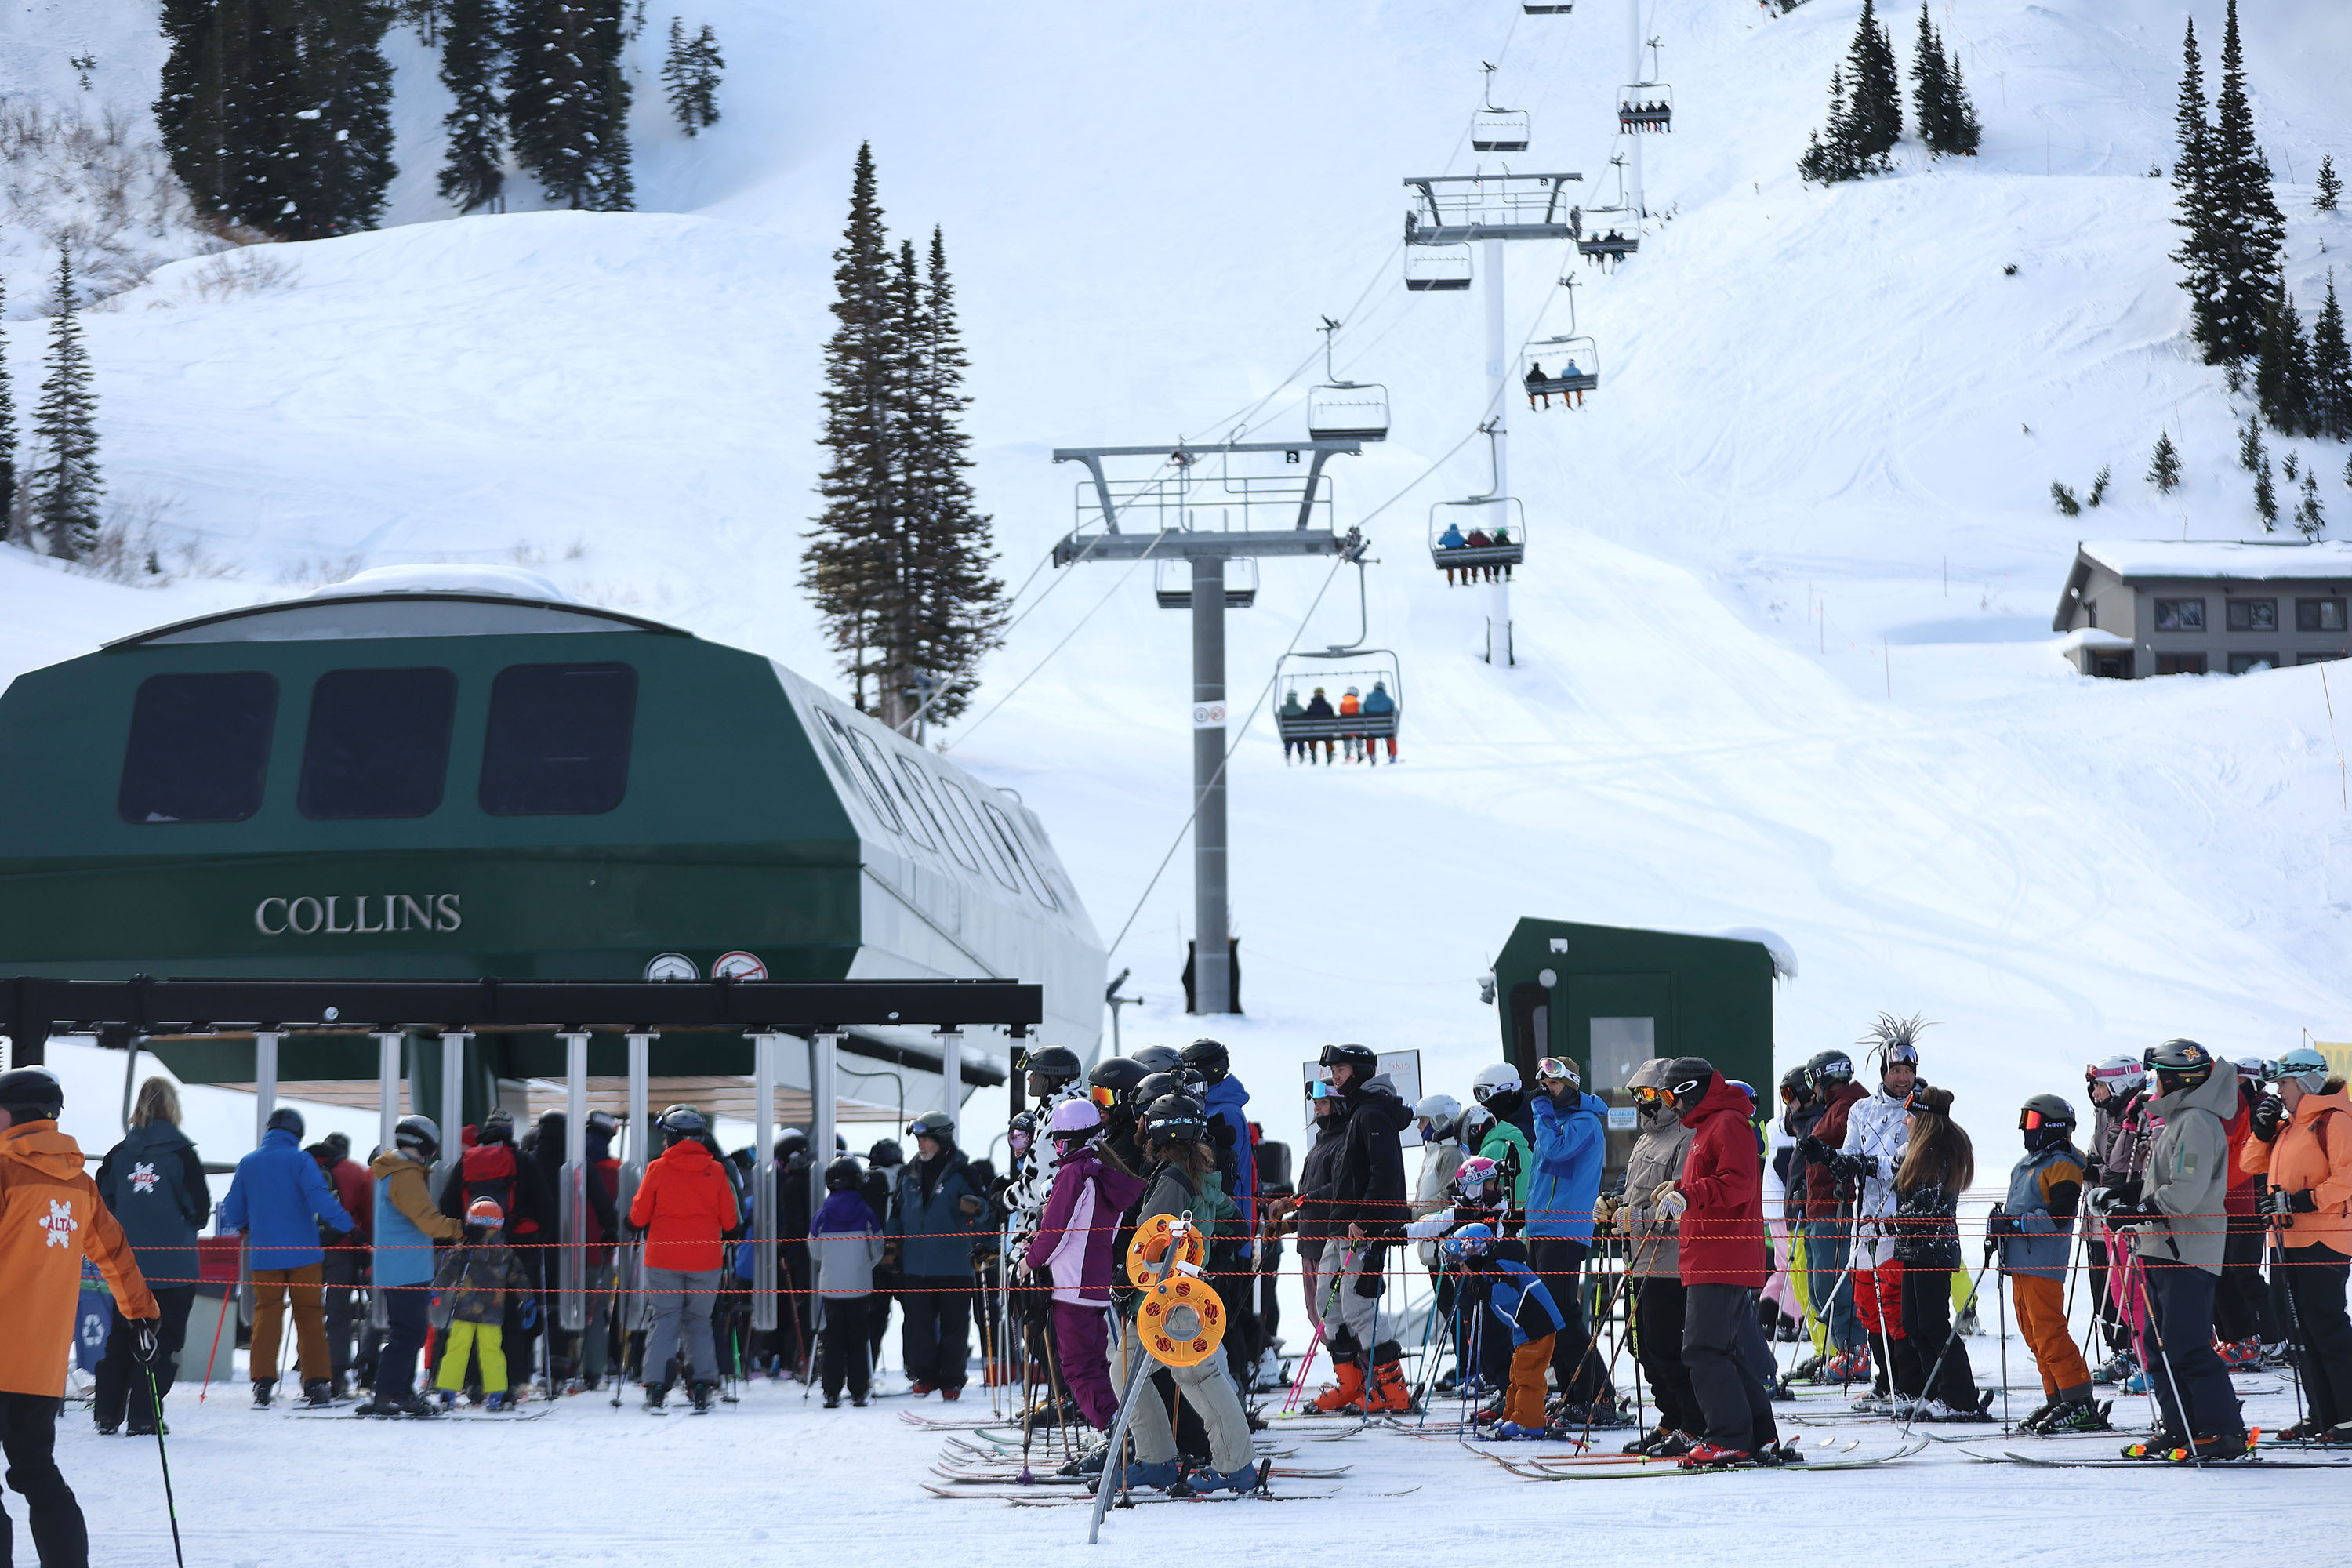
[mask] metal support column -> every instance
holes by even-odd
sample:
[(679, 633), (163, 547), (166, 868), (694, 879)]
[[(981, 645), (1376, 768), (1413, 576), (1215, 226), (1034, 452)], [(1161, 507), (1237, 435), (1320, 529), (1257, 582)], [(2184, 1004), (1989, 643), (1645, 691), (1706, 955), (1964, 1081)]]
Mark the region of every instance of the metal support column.
[[(616, 1205), (624, 1227), (649, 1161), (652, 1140), (648, 1104), (650, 1045), (657, 1036), (647, 1031), (627, 1035), (627, 1085), (625, 1159), (622, 1162)], [(642, 1289), (643, 1262), (641, 1247), (624, 1246), (616, 1251), (616, 1276), (623, 1299), (621, 1329), (623, 1332), (644, 1326), (646, 1301)]]
[(566, 1052), (565, 1151), (561, 1174), (562, 1194), (557, 1279), (559, 1328), (568, 1332), (579, 1332), (588, 1326), (584, 1237), (587, 1227), (586, 1182), (588, 1178), (586, 1139), (588, 1049), (591, 1037), (586, 1031), (562, 1033)]
[[(257, 1149), (260, 1146), (277, 1102), (279, 1047), (285, 1032), (263, 1029), (255, 1034), (255, 1138)], [(239, 1309), (240, 1321), (249, 1327), (253, 1322), (256, 1304), (248, 1247), (239, 1245)]]
[[(1626, 199), (1633, 210), (1635, 224), (1645, 216), (1642, 163), (1644, 135), (1637, 132), (1625, 138), (1631, 144), (1628, 172), (1630, 185)], [(1628, 83), (1639, 83), (1645, 79), (1641, 62), (1641, 0), (1628, 0)]]
[[(1496, 237), (1483, 241), (1484, 288), (1486, 319), (1486, 373), (1490, 388), (1493, 464), (1496, 516), (1495, 526), (1505, 526), (1510, 520), (1507, 456), (1507, 418), (1514, 390), (1507, 344), (1505, 268), (1506, 242)], [(1513, 664), (1508, 574), (1499, 574), (1489, 586), (1486, 657), (1490, 665)]]
[[(837, 1032), (818, 1032), (809, 1041), (810, 1126), (809, 1213), (814, 1215), (826, 1201), (825, 1171), (832, 1159), (836, 1130), (835, 1068), (840, 1036)], [(812, 1292), (794, 1303), (805, 1326), (803, 1343), (814, 1347), (818, 1324), (816, 1300), (814, 1291), (815, 1260), (813, 1251), (810, 1259)], [(809, 1364), (813, 1373), (815, 1359), (812, 1351)]]
[(1194, 1012), (1204, 1016), (1232, 1013), (1229, 935), (1226, 781), (1224, 775), (1226, 744), (1223, 559), (1196, 554), (1192, 561), (1192, 692), (1195, 871)]
[[(960, 1028), (943, 1027), (934, 1032), (941, 1051), (943, 1090), (943, 1109), (951, 1119), (961, 1122), (961, 1106), (963, 1097), (962, 1058), (963, 1035)], [(831, 1159), (830, 1148), (824, 1152), (824, 1158)]]
[(433, 1196), (437, 1200), (441, 1188), (462, 1158), (463, 1092), (467, 1048), (473, 1037), (468, 1031), (446, 1031), (441, 1035), (441, 1090), (438, 1114), (439, 1145), (432, 1173)]
[(753, 1220), (751, 1243), (755, 1249), (751, 1282), (751, 1327), (755, 1331), (771, 1332), (777, 1329), (778, 1217), (777, 1170), (773, 1154), (778, 1054), (783, 1037), (772, 1032), (751, 1036), (754, 1049), (753, 1125)]
[(396, 1125), (401, 1115), (400, 1098), (403, 1066), (402, 1047), (404, 1037), (403, 1033), (388, 1031), (375, 1034), (379, 1050), (379, 1148), (386, 1152), (394, 1148)]

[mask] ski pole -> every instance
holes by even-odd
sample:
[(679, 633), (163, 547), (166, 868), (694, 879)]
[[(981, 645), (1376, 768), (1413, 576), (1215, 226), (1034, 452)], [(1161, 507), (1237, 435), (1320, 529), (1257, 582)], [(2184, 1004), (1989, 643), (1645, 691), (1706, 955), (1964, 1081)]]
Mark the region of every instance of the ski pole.
[(228, 1317), (235, 1310), (233, 1297), (225, 1291), (222, 1300), (222, 1310), (216, 1321), (215, 1329), (207, 1352), (205, 1376), (201, 1386), (198, 1403), (201, 1407), (208, 1394), (209, 1382), (221, 1332)]
[[(2162, 1328), (2146, 1281), (2146, 1271), (2143, 1264), (2141, 1289), (2144, 1313), (2168, 1384), (2172, 1390), (2175, 1406), (2182, 1429), (2180, 1435), (2194, 1454), (2196, 1439), (2188, 1406), (2181, 1394), (2165, 1342)], [(2149, 1380), (2153, 1391), (2154, 1380)]]
[[(1652, 1248), (1664, 1232), (1662, 1228), (1646, 1237), (1629, 1260), (1626, 1270), (1620, 1274), (1608, 1301), (1604, 1305), (1592, 1338), (1586, 1346), (1586, 1353), (1590, 1354), (1613, 1313), (1617, 1297), (1633, 1276), (1633, 1270), (1646, 1261)], [(1587, 1403), (1587, 1422), (1579, 1441), (1580, 1447), (1589, 1447), (1594, 1418), (1593, 1405)], [(1625, 1341), (1621, 1339), (1613, 1348), (1605, 1374), (1610, 1385), (1613, 1390), (1613, 1376), (1617, 1355), (1623, 1351)], [(1578, 1364), (1580, 1368), (1583, 1359), (1580, 1357)]]
[[(1899, 1435), (1906, 1438), (1911, 1426), (1917, 1416), (1918, 1407), (1931, 1397), (1942, 1367), (1953, 1348), (1961, 1339), (1956, 1320), (1947, 1333), (1944, 1344), (1924, 1380), (1918, 1397), (1906, 1413)], [(1968, 1300), (1973, 1302), (1977, 1295), (1982, 1274), (1990, 1265), (1990, 1257), (1976, 1272), (1970, 1280)], [(1890, 1387), (1892, 1372), (1890, 1367)]]
[(2273, 1276), (2281, 1280), (2287, 1301), (2289, 1323), (2300, 1355), (2290, 1370), (2290, 1382), (2294, 1393), (2298, 1428), (2307, 1428), (2307, 1416), (2301, 1389), (2302, 1356), (2309, 1353), (2302, 1325), (2292, 1277), (2281, 1272), (2287, 1267), (2277, 1215), (2265, 1216), (2266, 1239), (2270, 1253)]
[(155, 1434), (174, 1549), (175, 1561), (181, 1568), (184, 1568), (184, 1560), (176, 1517), (176, 1508), (168, 1466), (168, 1454), (165, 1443), (160, 1395), (152, 1363), (148, 1363), (144, 1367), (151, 1395), (151, 1406), (155, 1418)]
[(2011, 1428), (2010, 1380), (2007, 1353), (2005, 1270), (1996, 1273), (1996, 1286), (2000, 1371), (2002, 1389), (2003, 1429), (2005, 1436)]

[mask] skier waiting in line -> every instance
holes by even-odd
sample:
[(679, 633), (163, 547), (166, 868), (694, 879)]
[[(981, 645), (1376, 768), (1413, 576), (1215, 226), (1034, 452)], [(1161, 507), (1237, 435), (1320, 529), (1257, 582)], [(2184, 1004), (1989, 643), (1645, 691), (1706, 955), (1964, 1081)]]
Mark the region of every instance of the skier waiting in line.
[(649, 1316), (641, 1370), (647, 1410), (661, 1409), (669, 1386), (668, 1364), (684, 1337), (690, 1399), (697, 1410), (709, 1410), (717, 1376), (711, 1313), (723, 1259), (723, 1235), (737, 1226), (739, 1211), (732, 1183), (703, 1142), (709, 1123), (700, 1110), (683, 1104), (667, 1107), (656, 1121), (655, 1129), (668, 1141), (661, 1155), (648, 1164), (629, 1210), (628, 1223), (643, 1234), (644, 1287), (649, 1297)]
[(1532, 1117), (1527, 1109), (1517, 1069), (1507, 1063), (1484, 1068), (1473, 1079), (1472, 1098), (1494, 1119), (1479, 1141), (1477, 1152), (1502, 1166), (1511, 1188), (1511, 1201), (1516, 1207), (1527, 1207), (1533, 1162)]
[(503, 1237), (504, 1216), (494, 1199), (476, 1198), (467, 1208), (462, 1242), (443, 1255), (434, 1279), (436, 1300), (429, 1316), (434, 1327), (447, 1331), (447, 1343), (436, 1383), (442, 1408), (451, 1408), (466, 1384), (470, 1363), (478, 1352), (486, 1409), (495, 1413), (509, 1407), (508, 1363), (504, 1352), (502, 1325), (509, 1300), (520, 1300), (520, 1314), (526, 1327), (535, 1324), (538, 1308), (530, 1277)]
[(899, 1175), (887, 1232), (902, 1275), (902, 1359), (915, 1394), (939, 1392), (943, 1401), (958, 1400), (969, 1374), (969, 1334), (976, 1278), (971, 1260), (972, 1237), (986, 1232), (986, 1201), (966, 1155), (956, 1146), (954, 1119), (941, 1112), (929, 1112), (909, 1124), (918, 1155)]
[(388, 1320), (386, 1336), (378, 1352), (373, 1399), (360, 1407), (361, 1415), (419, 1417), (435, 1414), (416, 1393), (416, 1360), (427, 1336), (436, 1265), (432, 1243), (461, 1240), (464, 1224), (440, 1212), (430, 1201), (425, 1174), (439, 1151), (439, 1130), (431, 1119), (411, 1114), (395, 1123), (394, 1147), (376, 1154), (370, 1169), (375, 1184), (373, 1209), (374, 1226), (370, 1280)]
[(809, 1240), (823, 1321), (819, 1337), (819, 1361), (824, 1408), (836, 1408), (845, 1381), (854, 1407), (865, 1408), (869, 1399), (872, 1369), (866, 1321), (876, 1268), (883, 1256), (885, 1242), (880, 1223), (861, 1192), (862, 1173), (856, 1160), (845, 1155), (831, 1162), (825, 1171), (826, 1199), (810, 1224)]
[(1622, 1200), (1601, 1199), (1596, 1216), (1612, 1224), (1625, 1237), (1630, 1252), (1626, 1271), (1634, 1290), (1633, 1310), (1639, 1321), (1657, 1329), (1637, 1336), (1636, 1359), (1650, 1381), (1650, 1394), (1657, 1408), (1657, 1426), (1624, 1446), (1624, 1453), (1676, 1458), (1698, 1445), (1705, 1425), (1681, 1352), (1682, 1329), (1688, 1307), (1680, 1274), (1678, 1226), (1659, 1209), (1653, 1194), (1679, 1178), (1694, 1133), (1683, 1121), (1665, 1080), (1669, 1061), (1653, 1058), (1628, 1078), (1628, 1091), (1634, 1103), (1639, 1134), (1625, 1165)]
[(1895, 1342), (1895, 1385), (1910, 1398), (1894, 1412), (1909, 1418), (1943, 1422), (1987, 1420), (1991, 1394), (1979, 1397), (1964, 1347), (1951, 1328), (1951, 1276), (1964, 1268), (1958, 1236), (1957, 1204), (1974, 1176), (1973, 1145), (1949, 1114), (1954, 1097), (1949, 1089), (1919, 1084), (1908, 1100), (1905, 1153), (1895, 1174), (1895, 1270), (1903, 1337)]
[(2007, 1194), (1987, 1220), (1988, 1244), (1996, 1249), (2016, 1308), (2021, 1335), (2031, 1345), (2045, 1394), (2044, 1403), (2022, 1420), (2024, 1430), (2044, 1434), (2109, 1429), (2104, 1412), (2094, 1403), (2091, 1373), (2074, 1340), (2064, 1311), (2064, 1280), (2084, 1188), (2084, 1158), (2072, 1142), (2076, 1119), (2072, 1106), (2060, 1096), (2041, 1093), (2023, 1102), (2019, 1125), (2026, 1152), (2011, 1169)]
[(1804, 1241), (1809, 1277), (1808, 1296), (1825, 1338), (1820, 1372), (1825, 1379), (1844, 1384), (1873, 1374), (1874, 1363), (1867, 1335), (1857, 1314), (1851, 1270), (1853, 1223), (1845, 1211), (1844, 1186), (1831, 1156), (1846, 1143), (1852, 1109), (1869, 1096), (1854, 1080), (1854, 1064), (1846, 1051), (1832, 1048), (1816, 1054), (1806, 1064), (1808, 1081), (1823, 1110), (1817, 1122), (1797, 1141), (1804, 1184)]
[(2288, 1052), (2276, 1064), (2275, 1091), (2258, 1101), (2246, 1167), (2269, 1177), (2269, 1217), (2284, 1256), (2284, 1287), (2292, 1309), (2287, 1316), (2300, 1349), (2297, 1369), (2309, 1405), (2303, 1422), (2279, 1435), (2284, 1440), (2352, 1447), (2352, 1322), (2347, 1322), (2346, 1288), (2352, 1259), (2352, 1098), (2320, 1052), (2305, 1045)]
[(1030, 1290), (1050, 1290), (1053, 1367), (1090, 1426), (1108, 1432), (1117, 1416), (1117, 1396), (1108, 1373), (1108, 1312), (1118, 1263), (1114, 1246), (1118, 1218), (1144, 1192), (1144, 1181), (1110, 1156), (1100, 1143), (1104, 1120), (1091, 1099), (1072, 1099), (1055, 1108), (1048, 1131), (1058, 1150), (1052, 1190), (1028, 1248)]
[(1877, 1091), (1848, 1106), (1843, 1146), (1828, 1157), (1832, 1173), (1850, 1193), (1853, 1231), (1850, 1274), (1858, 1329), (1874, 1341), (1881, 1354), (1874, 1390), (1854, 1404), (1856, 1411), (1890, 1413), (1895, 1394), (1916, 1392), (1889, 1382), (1895, 1343), (1904, 1337), (1900, 1303), (1900, 1273), (1894, 1252), (1895, 1176), (1907, 1144), (1907, 1104), (1918, 1079), (1917, 1019), (1902, 1020), (1883, 1014), (1866, 1038), (1875, 1044), (1882, 1079)]
[(159, 1354), (143, 1367), (138, 1356), (138, 1335), (119, 1304), (115, 1306), (96, 1381), (93, 1414), (99, 1431), (111, 1434), (127, 1420), (131, 1436), (153, 1436), (161, 1420), (160, 1398), (171, 1389), (199, 1278), (197, 1232), (210, 1215), (208, 1190), (194, 1144), (182, 1132), (179, 1095), (171, 1080), (157, 1075), (142, 1083), (127, 1134), (108, 1154), (94, 1175), (95, 1185), (131, 1243), (141, 1271), (161, 1308)]
[(1547, 1285), (1528, 1265), (1525, 1243), (1498, 1237), (1488, 1224), (1475, 1222), (1464, 1226), (1439, 1244), (1442, 1258), (1465, 1274), (1464, 1300), (1479, 1308), (1473, 1336), (1508, 1342), (1507, 1374), (1500, 1420), (1495, 1422), (1494, 1436), (1502, 1440), (1563, 1439), (1566, 1430), (1547, 1421), (1545, 1373), (1568, 1322)]
[(1552, 1373), (1572, 1424), (1602, 1426), (1621, 1424), (1607, 1371), (1600, 1360), (1584, 1311), (1580, 1270), (1591, 1249), (1595, 1212), (1605, 1154), (1607, 1106), (1599, 1097), (1583, 1092), (1576, 1067), (1563, 1058), (1547, 1057), (1536, 1065), (1538, 1094), (1528, 1101), (1534, 1122), (1533, 1163), (1526, 1230), (1531, 1265), (1544, 1279), (1566, 1317), (1566, 1331), (1554, 1347)]
[(269, 1114), (261, 1146), (241, 1159), (218, 1214), (216, 1233), (244, 1232), (256, 1298), (249, 1366), (255, 1406), (268, 1407), (275, 1392), (284, 1320), (290, 1299), (304, 1404), (322, 1407), (331, 1405), (331, 1365), (323, 1323), (321, 1224), (335, 1236), (349, 1234), (355, 1223), (341, 1205), (317, 1163), (301, 1149), (303, 1117), (292, 1107), (278, 1107)]
[[(2138, 1151), (2146, 1143), (2142, 1122), (2147, 1076), (2142, 1063), (2131, 1058), (2117, 1055), (2085, 1069), (2086, 1092), (2094, 1110), (2094, 1128), (2085, 1167), (2085, 1192), (2107, 1184), (2111, 1172), (2118, 1178), (2135, 1173)], [(2124, 1309), (2137, 1295), (2121, 1288), (2130, 1272), (2128, 1247), (2118, 1246), (2103, 1221), (2094, 1215), (2085, 1218), (2085, 1240), (2091, 1290), (2108, 1348), (2108, 1359), (2094, 1372), (2094, 1384), (2125, 1384), (2137, 1375), (2133, 1326), (2137, 1319)]]
[(1410, 1207), (1399, 1133), (1413, 1117), (1380, 1066), (1377, 1053), (1360, 1044), (1326, 1045), (1318, 1059), (1345, 1103), (1347, 1128), (1330, 1188), (1333, 1215), (1343, 1226), (1341, 1264), (1326, 1289), (1322, 1325), (1338, 1381), (1317, 1398), (1317, 1408), (1329, 1412), (1360, 1406), (1367, 1415), (1410, 1411), (1411, 1396), (1400, 1365), (1402, 1349), (1396, 1341), (1382, 1336), (1378, 1308), (1388, 1246), (1402, 1242)]

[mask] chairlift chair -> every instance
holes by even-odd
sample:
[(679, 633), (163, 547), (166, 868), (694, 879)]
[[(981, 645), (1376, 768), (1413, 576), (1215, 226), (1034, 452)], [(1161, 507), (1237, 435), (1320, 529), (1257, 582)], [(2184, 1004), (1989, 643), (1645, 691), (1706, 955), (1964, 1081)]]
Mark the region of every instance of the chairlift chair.
[(1574, 8), (1573, 3), (1539, 3), (1536, 0), (1523, 0), (1523, 14), (1530, 16), (1563, 16), (1571, 14)]
[(1531, 120), (1528, 111), (1496, 108), (1489, 104), (1475, 115), (1471, 135), (1473, 148), (1479, 152), (1524, 152), (1529, 147)]
[[(1387, 741), (1391, 760), (1403, 710), (1401, 670), (1395, 653), (1386, 649), (1355, 647), (1289, 654), (1279, 660), (1271, 700), (1276, 728), (1287, 755), (1296, 748), (1311, 759), (1318, 742), (1333, 761), (1335, 743), (1346, 743), (1352, 761), (1360, 742), (1363, 760), (1377, 764), (1376, 741)], [(1349, 688), (1356, 689), (1360, 700), (1373, 699), (1376, 690), (1386, 692), (1390, 711), (1343, 715), (1339, 711)], [(1328, 716), (1307, 714), (1318, 694), (1331, 711)]]
[[(1571, 335), (1549, 338), (1530, 343), (1521, 355), (1521, 384), (1531, 404), (1555, 396), (1562, 397), (1562, 406), (1574, 406), (1581, 394), (1597, 389), (1601, 376), (1596, 345), (1589, 336)], [(1551, 361), (1550, 368), (1543, 368), (1546, 360)]]
[(1586, 227), (1578, 237), (1577, 248), (1586, 258), (1620, 261), (1639, 250), (1639, 217), (1631, 207), (1620, 207), (1587, 209), (1580, 214)]
[[(1190, 610), (1192, 604), (1192, 564), (1188, 560), (1162, 559), (1155, 562), (1155, 596), (1158, 606), (1163, 609)], [(1245, 609), (1253, 606), (1259, 584), (1258, 562), (1254, 557), (1239, 557), (1224, 563), (1224, 603), (1226, 609)]]
[(1408, 246), (1404, 264), (1404, 277), (1407, 289), (1413, 291), (1465, 291), (1472, 286), (1471, 250), (1467, 245), (1454, 246)]
[[(1507, 572), (1523, 563), (1526, 537), (1523, 505), (1517, 498), (1487, 496), (1437, 502), (1429, 509), (1428, 540), (1433, 564), (1449, 574), (1461, 573), (1461, 584), (1468, 586), (1491, 568)], [(1451, 536), (1462, 542), (1445, 542)]]
[(1618, 111), (1621, 130), (1627, 132), (1671, 132), (1673, 111), (1672, 89), (1669, 84), (1659, 82), (1642, 82), (1625, 86), (1620, 89)]
[(1311, 387), (1308, 396), (1307, 426), (1311, 439), (1349, 438), (1370, 441), (1384, 440), (1389, 429), (1389, 410), (1386, 388), (1379, 384), (1337, 381)]

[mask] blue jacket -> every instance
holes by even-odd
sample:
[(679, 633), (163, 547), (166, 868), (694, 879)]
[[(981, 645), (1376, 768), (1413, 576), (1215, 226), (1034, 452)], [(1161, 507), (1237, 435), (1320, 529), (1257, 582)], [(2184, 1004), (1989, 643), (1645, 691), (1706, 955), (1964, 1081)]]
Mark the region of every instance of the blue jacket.
[[(916, 1159), (900, 1167), (888, 1234), (899, 1245), (898, 1269), (903, 1276), (972, 1278), (971, 1240), (989, 1227), (984, 1194), (973, 1181), (966, 1156), (958, 1149), (942, 1154), (942, 1166), (927, 1197), (923, 1179), (925, 1163)], [(963, 1213), (959, 1200), (967, 1195), (982, 1197), (984, 1208), (979, 1215)]]
[(1605, 1152), (1606, 1103), (1594, 1095), (1581, 1094), (1563, 1110), (1548, 1094), (1536, 1093), (1528, 1100), (1534, 1117), (1534, 1167), (1526, 1205), (1528, 1219), (1524, 1233), (1529, 1238), (1564, 1238), (1590, 1244), (1593, 1234), (1592, 1210), (1599, 1193)]
[(350, 1232), (356, 1223), (342, 1207), (314, 1159), (303, 1151), (291, 1129), (269, 1129), (260, 1147), (239, 1161), (229, 1191), (219, 1208), (219, 1231), (246, 1233), (251, 1269), (286, 1269), (323, 1262), (319, 1226), (321, 1222), (336, 1231)]
[(132, 1247), (141, 1272), (153, 1289), (193, 1288), (199, 1277), (197, 1232), (210, 1214), (211, 1200), (194, 1145), (177, 1126), (161, 1120), (130, 1130), (106, 1158), (96, 1175), (99, 1191)]
[(1473, 1272), (1486, 1286), (1486, 1307), (1493, 1319), (1509, 1329), (1515, 1349), (1548, 1333), (1557, 1333), (1566, 1329), (1565, 1320), (1545, 1283), (1524, 1261), (1524, 1246), (1517, 1242), (1504, 1241)]
[(1240, 1212), (1239, 1226), (1245, 1238), (1255, 1235), (1255, 1178), (1254, 1152), (1247, 1119), (1244, 1110), (1251, 1096), (1238, 1079), (1231, 1075), (1208, 1089), (1202, 1103), (1212, 1118), (1227, 1123), (1234, 1131), (1234, 1178), (1227, 1185), (1227, 1195)]

